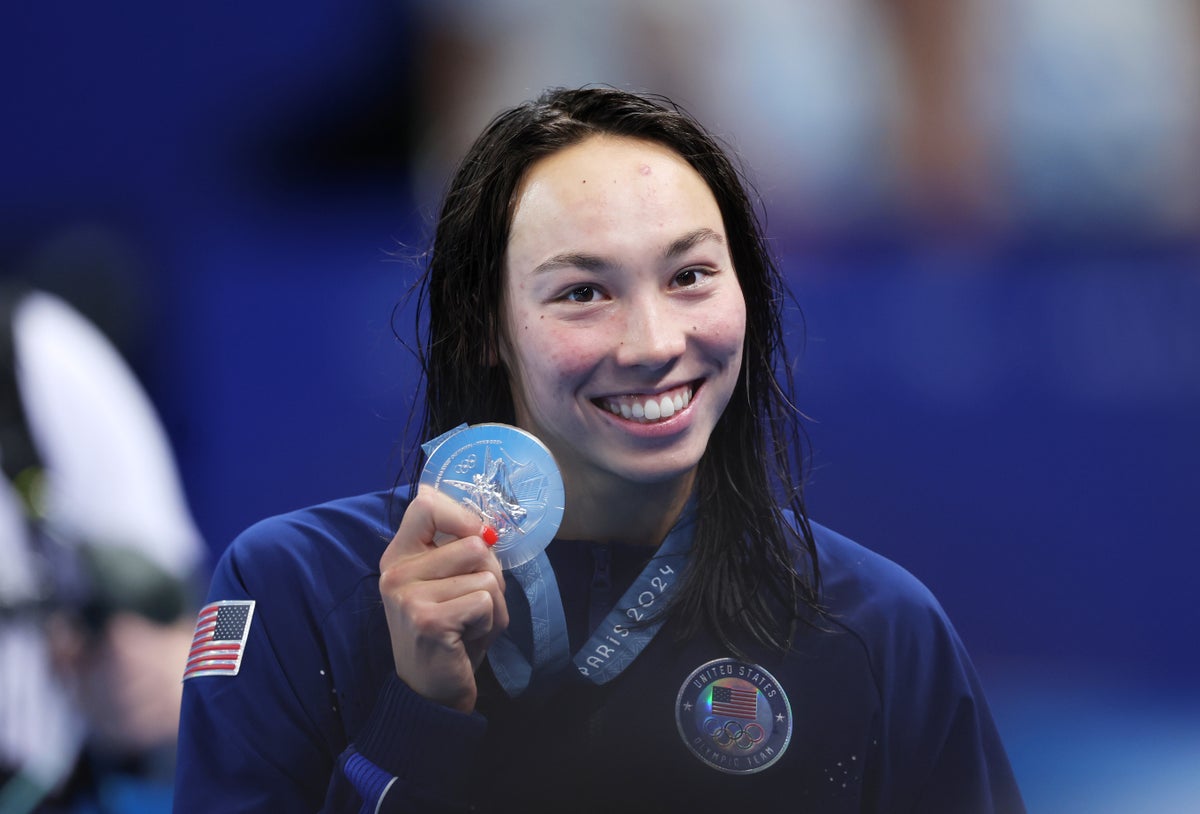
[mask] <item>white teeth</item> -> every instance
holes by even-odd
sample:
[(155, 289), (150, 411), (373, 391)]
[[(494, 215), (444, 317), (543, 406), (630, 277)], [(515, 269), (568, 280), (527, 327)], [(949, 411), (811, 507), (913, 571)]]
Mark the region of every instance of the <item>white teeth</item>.
[(641, 422), (651, 422), (669, 418), (689, 406), (693, 393), (691, 387), (683, 387), (668, 395), (640, 400), (632, 396), (626, 396), (619, 399), (606, 400), (603, 405), (609, 411), (626, 419)]

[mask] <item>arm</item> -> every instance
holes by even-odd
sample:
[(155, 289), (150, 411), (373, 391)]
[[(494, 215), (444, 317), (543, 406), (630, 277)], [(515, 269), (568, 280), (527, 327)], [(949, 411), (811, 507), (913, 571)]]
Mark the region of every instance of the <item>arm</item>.
[(887, 693), (892, 735), (891, 742), (898, 789), (897, 801), (907, 799), (913, 813), (928, 814), (951, 811), (970, 812), (974, 814), (1023, 814), (1025, 809), (1009, 760), (991, 715), (979, 678), (963, 643), (938, 603), (930, 597), (931, 605), (921, 609), (910, 630), (899, 634), (910, 641), (897, 647), (897, 653), (908, 653), (894, 664)]
[(460, 713), (419, 696), (397, 677), (391, 677), (381, 692), (367, 727), (341, 755), (329, 789), (325, 811), (359, 812), (361, 805), (380, 814), (400, 814), (404, 812), (455, 812), (468, 810), (465, 777), (474, 763), (486, 729), (486, 723), (481, 715)]
[[(327, 539), (309, 540), (305, 530), (325, 524), (289, 524), (273, 519), (251, 529), (230, 547), (216, 570), (209, 599), (256, 600), (238, 675), (197, 676), (185, 679), (175, 811), (359, 811), (366, 800), (373, 811), (452, 811), (465, 807), (466, 777), (487, 726), (481, 716), (434, 701), (409, 688), (409, 684), (431, 692), (445, 682), (438, 657), (421, 655), (393, 661), (419, 669), (388, 678), (379, 689), (373, 709), (357, 723), (348, 723), (338, 709), (327, 661), (330, 642), (367, 641), (363, 630), (328, 629), (329, 600), (327, 569), (312, 545), (332, 545)], [(412, 631), (431, 630), (439, 616), (432, 598), (440, 589), (453, 610), (474, 600), (456, 604), (432, 573), (450, 566), (452, 584), (480, 582), (453, 570), (465, 552), (477, 551), (496, 561), (479, 538), (453, 539), (438, 549), (425, 529), (438, 530), (427, 511), (427, 500), (412, 503), (384, 559), (388, 564), (403, 563), (399, 574), (381, 579), (401, 599), (384, 601), (390, 629), (394, 619)], [(417, 647), (418, 636), (408, 639), (392, 628), (393, 656), (398, 647)], [(460, 641), (478, 631), (471, 614), (451, 621), (463, 624)], [(491, 637), (485, 633), (471, 647), (485, 647)], [(452, 644), (442, 650), (455, 660)], [(467, 664), (482, 658), (482, 648)]]
[(237, 674), (201, 675), (184, 678), (174, 812), (319, 811), (333, 777), (338, 745), (336, 717), (322, 694), (321, 632), (309, 591), (279, 554), (286, 546), (288, 527), (277, 521), (268, 521), (247, 531), (233, 543), (218, 564), (209, 593), (210, 601), (255, 601)]
[[(386, 614), (396, 671), (379, 697), (371, 723), (338, 763), (368, 806), (377, 805), (380, 812), (466, 810), (467, 776), (475, 762), (486, 724), (473, 710), (477, 693), (475, 674), (491, 642), (506, 628), (508, 621), (501, 568), (484, 541), (479, 521), (452, 501), (435, 492), (422, 492), (410, 505), (399, 530), (380, 559), (380, 590)], [(412, 725), (408, 731), (384, 722), (401, 719)], [(418, 740), (407, 735), (412, 731), (425, 733)]]

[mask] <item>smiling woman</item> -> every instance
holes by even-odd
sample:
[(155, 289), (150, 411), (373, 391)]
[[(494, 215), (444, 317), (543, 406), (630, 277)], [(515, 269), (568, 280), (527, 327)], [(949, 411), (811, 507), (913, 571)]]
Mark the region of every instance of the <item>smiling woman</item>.
[[(500, 357), (512, 380), (516, 422), (545, 441), (563, 472), (571, 514), (562, 534), (580, 539), (599, 534), (614, 541), (655, 545), (661, 540), (691, 493), (696, 469), (714, 427), (730, 399), (740, 371), (746, 307), (727, 246), (720, 210), (702, 178), (676, 153), (651, 141), (597, 135), (540, 160), (531, 167), (517, 193), (504, 266), (504, 317)], [(629, 512), (618, 528), (611, 525), (614, 504)], [(648, 524), (639, 528), (628, 518), (644, 518)]]
[[(233, 627), (197, 630), (207, 647), (233, 652), (228, 670), (186, 678), (176, 801), (177, 811), (684, 811), (743, 807), (830, 812), (1021, 812), (1021, 799), (966, 650), (935, 598), (904, 569), (809, 520), (802, 498), (797, 420), (780, 339), (783, 286), (734, 163), (702, 126), (665, 100), (608, 89), (556, 90), (498, 116), (468, 151), (448, 191), (423, 280), (426, 453), (475, 496), (464, 504), (425, 486), (419, 468), (410, 487), (346, 498), (258, 523), (226, 549), (210, 589), (211, 614), (237, 613)], [(532, 559), (502, 561), (497, 536), (525, 533), (521, 523), (546, 517), (544, 497), (556, 463), (565, 497), (556, 537)], [(479, 506), (502, 503), (508, 522), (493, 529)], [(514, 453), (499, 435), (524, 439)]]

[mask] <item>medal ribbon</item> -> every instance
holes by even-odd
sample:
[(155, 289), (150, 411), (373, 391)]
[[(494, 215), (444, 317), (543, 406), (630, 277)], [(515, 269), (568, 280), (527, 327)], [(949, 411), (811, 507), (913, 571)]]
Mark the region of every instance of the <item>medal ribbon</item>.
[[(506, 595), (511, 621), (505, 633), (490, 647), (487, 656), (498, 681), (510, 696), (519, 696), (533, 684), (542, 684), (554, 680), (570, 660), (565, 616), (557, 583), (545, 551), (533, 560), (508, 572)], [(694, 502), (689, 502), (683, 513), (648, 564), (572, 660), (579, 673), (597, 684), (605, 684), (621, 673), (653, 639), (665, 620), (661, 612), (682, 577), (694, 537)], [(527, 650), (518, 645), (518, 641), (531, 643)]]
[[(513, 697), (521, 694), (529, 687), (535, 676), (539, 679), (557, 674), (565, 668), (570, 656), (566, 625), (560, 595), (551, 564), (545, 551), (541, 551), (535, 558), (506, 572), (505, 596), (510, 618), (508, 629), (488, 648), (488, 659), (496, 678), (508, 694)], [(531, 644), (531, 651), (522, 649), (512, 634), (521, 632), (520, 640)]]

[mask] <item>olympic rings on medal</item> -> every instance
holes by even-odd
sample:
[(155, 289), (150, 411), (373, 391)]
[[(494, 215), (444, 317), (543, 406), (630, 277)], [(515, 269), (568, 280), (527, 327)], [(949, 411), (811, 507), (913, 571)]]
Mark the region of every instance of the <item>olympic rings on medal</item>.
[(702, 727), (704, 731), (715, 744), (720, 747), (726, 747), (734, 745), (743, 750), (751, 750), (767, 736), (763, 727), (756, 722), (747, 723), (744, 727), (739, 721), (718, 718), (710, 716), (703, 723)]

